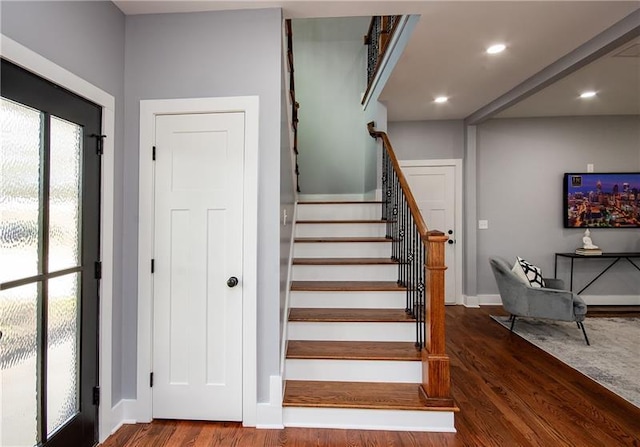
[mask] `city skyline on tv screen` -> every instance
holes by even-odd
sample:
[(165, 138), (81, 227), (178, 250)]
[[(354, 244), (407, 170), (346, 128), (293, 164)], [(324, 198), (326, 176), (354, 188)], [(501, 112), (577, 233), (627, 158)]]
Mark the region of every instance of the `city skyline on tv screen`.
[(635, 228), (640, 227), (640, 173), (579, 173), (573, 174), (567, 173), (564, 179), (565, 203), (565, 227), (570, 228), (600, 227), (605, 228)]

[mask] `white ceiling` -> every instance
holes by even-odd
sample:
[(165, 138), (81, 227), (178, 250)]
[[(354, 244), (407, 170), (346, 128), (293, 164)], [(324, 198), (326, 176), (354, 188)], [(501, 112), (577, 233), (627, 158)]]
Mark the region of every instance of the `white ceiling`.
[[(381, 100), (387, 102), (389, 119), (395, 121), (414, 120), (463, 119), (525, 80), (640, 7), (638, 2), (607, 2), (457, 2), (428, 4), (409, 42), (381, 96)], [(504, 42), (508, 48), (498, 55), (486, 55), (485, 48), (496, 42)], [(449, 96), (449, 102), (435, 105), (433, 98), (441, 95)]]
[[(422, 14), (409, 42), (380, 98), (387, 104), (389, 121), (418, 120), (463, 119), (640, 7), (639, 1), (364, 1), (355, 0), (338, 2), (297, 0), (293, 1), (248, 0), (226, 1), (205, 0), (197, 1), (120, 1), (113, 1), (126, 15), (281, 7), (286, 18), (361, 16), (384, 14)], [(612, 58), (608, 57), (590, 65), (506, 111), (499, 116), (577, 115), (587, 113), (638, 113), (640, 82), (637, 58)], [(589, 108), (575, 100), (576, 90), (582, 90), (581, 83), (591, 83), (600, 94)], [(494, 42), (506, 42), (507, 51), (491, 57), (483, 51)], [(433, 97), (446, 94), (450, 99), (446, 104), (434, 104)], [(620, 112), (623, 103), (625, 112)]]
[[(640, 38), (625, 44), (606, 55), (497, 115), (498, 118), (517, 117), (596, 115), (640, 115)], [(598, 95), (589, 99), (582, 99), (578, 96), (585, 91), (595, 91)]]

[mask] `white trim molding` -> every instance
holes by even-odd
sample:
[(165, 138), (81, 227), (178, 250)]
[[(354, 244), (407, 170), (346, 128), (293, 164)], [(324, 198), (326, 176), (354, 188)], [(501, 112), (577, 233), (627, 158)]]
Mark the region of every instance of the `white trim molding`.
[(478, 296), (475, 296), (463, 295), (463, 303), (462, 303), (465, 307), (472, 308), (479, 308), (480, 306), (479, 299), (478, 301)]
[[(580, 295), (589, 306), (615, 306), (619, 305), (634, 306), (640, 305), (640, 295)], [(488, 305), (496, 305), (501, 306), (502, 302), (499, 294), (479, 294), (478, 296), (466, 297), (465, 307), (476, 307)]]
[(294, 213), (291, 226), (291, 238), (288, 262), (288, 268), (286, 284), (285, 303), (282, 315), (283, 321), (283, 329), (280, 353), (280, 375), (284, 381), (285, 374), (286, 354), (288, 335), (288, 317), (291, 298), (291, 284), (293, 269), (294, 249), (296, 233), (296, 226), (298, 205), (295, 202), (294, 207)]
[(166, 114), (215, 113), (241, 112), (245, 114), (244, 194), (243, 201), (243, 306), (242, 315), (243, 337), (242, 343), (243, 373), (242, 417), (244, 426), (255, 426), (257, 409), (257, 249), (258, 211), (259, 100), (257, 96), (236, 97), (140, 100), (139, 196), (138, 294), (137, 371), (137, 401), (134, 419), (138, 422), (148, 422), (152, 420), (152, 392), (148, 382), (152, 366), (152, 309), (153, 279), (148, 265), (153, 256), (154, 220), (153, 195), (153, 175), (152, 150), (155, 133), (155, 116)]
[(102, 264), (102, 277), (99, 288), (100, 301), (99, 318), (99, 382), (101, 397), (98, 422), (99, 428), (99, 442), (103, 442), (120, 422), (112, 411), (112, 313), (114, 260), (113, 255), (114, 233), (114, 175), (115, 97), (42, 56), (4, 35), (0, 34), (0, 54), (3, 58), (88, 100), (102, 107), (102, 133), (106, 135), (103, 148), (101, 188), (101, 229), (100, 252)]
[(463, 159), (426, 159), (424, 160), (399, 160), (400, 167), (431, 167), (450, 166), (454, 167), (455, 183), (454, 209), (455, 217), (454, 228), (455, 242), (455, 267), (456, 271), (455, 280), (455, 293), (454, 291), (455, 303), (450, 304), (466, 304), (465, 298), (462, 293), (463, 287), (462, 283), (463, 273), (463, 248), (464, 244), (463, 217)]
[(133, 411), (135, 407), (136, 401), (131, 399), (123, 399), (113, 406), (112, 411), (113, 416), (112, 420), (116, 422), (112, 428), (110, 434), (114, 434), (120, 428), (124, 425), (129, 424), (135, 424), (136, 420), (132, 417)]
[(283, 429), (283, 409), (282, 405), (284, 385), (283, 376), (272, 375), (269, 380), (270, 388), (270, 401), (267, 403), (259, 403), (257, 406), (257, 419), (256, 428), (263, 429)]

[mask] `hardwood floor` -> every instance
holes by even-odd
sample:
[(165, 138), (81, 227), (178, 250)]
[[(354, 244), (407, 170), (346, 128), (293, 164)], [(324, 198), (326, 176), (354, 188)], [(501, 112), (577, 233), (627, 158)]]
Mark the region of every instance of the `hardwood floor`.
[[(504, 314), (499, 307), (469, 309), (459, 306), (449, 306), (447, 310), (447, 350), (450, 357), (453, 396), (461, 411), (456, 414), (456, 434), (287, 428), (283, 430), (260, 430), (242, 427), (239, 423), (214, 423), (158, 420), (151, 423), (124, 426), (106, 441), (104, 447), (309, 446), (418, 446), (424, 447), (479, 446), (514, 447), (537, 446), (606, 447), (629, 446), (640, 447), (640, 408), (634, 406), (489, 319), (489, 314)], [(605, 309), (593, 308), (593, 317), (609, 316), (613, 313)], [(625, 315), (640, 316), (637, 307)]]

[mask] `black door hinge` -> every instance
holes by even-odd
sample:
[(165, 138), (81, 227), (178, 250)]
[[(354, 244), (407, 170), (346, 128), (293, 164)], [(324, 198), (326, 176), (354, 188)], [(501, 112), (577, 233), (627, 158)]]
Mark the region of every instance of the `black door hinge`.
[(92, 394), (92, 399), (93, 405), (98, 406), (100, 405), (100, 389), (97, 385), (96, 387), (93, 387)]
[(97, 140), (97, 154), (99, 155), (103, 155), (103, 146), (104, 138), (106, 138), (106, 135), (91, 134), (90, 137), (98, 139)]
[(102, 276), (102, 264), (100, 261), (96, 261), (94, 264), (94, 278), (100, 280)]
[(153, 387), (153, 382), (154, 374), (152, 371), (150, 374), (150, 387)]
[(155, 271), (155, 261), (153, 258), (151, 261), (151, 273), (154, 273)]
[(156, 159), (156, 146), (153, 146), (152, 149), (152, 160), (155, 161)]

